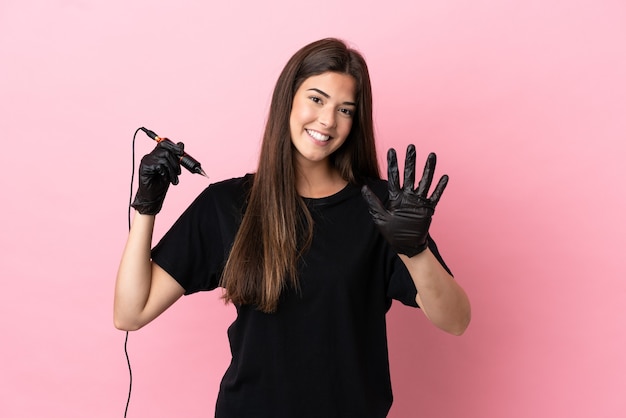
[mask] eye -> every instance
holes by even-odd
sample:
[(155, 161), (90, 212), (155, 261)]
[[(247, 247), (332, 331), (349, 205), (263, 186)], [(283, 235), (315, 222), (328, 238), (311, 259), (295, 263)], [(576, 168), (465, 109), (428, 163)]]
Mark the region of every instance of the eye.
[(344, 115), (348, 117), (352, 117), (354, 114), (354, 110), (349, 108), (340, 108), (339, 111), (340, 112)]
[(322, 99), (320, 97), (316, 96), (309, 96), (309, 99), (315, 103), (320, 104), (322, 104)]

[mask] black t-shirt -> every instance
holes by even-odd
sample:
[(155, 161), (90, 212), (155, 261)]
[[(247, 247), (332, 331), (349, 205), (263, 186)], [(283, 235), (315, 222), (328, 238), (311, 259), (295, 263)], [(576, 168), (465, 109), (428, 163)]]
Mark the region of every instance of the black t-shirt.
[[(249, 306), (237, 306), (237, 317), (228, 330), (232, 361), (222, 380), (216, 408), (217, 418), (279, 418), (386, 417), (392, 402), (388, 357), (385, 315), (394, 299), (416, 308), (416, 289), (406, 267), (380, 234), (372, 220), (358, 186), (349, 185), (335, 195), (319, 199), (304, 199), (314, 219), (314, 239), (299, 264), (299, 290), (284, 289), (276, 313), (265, 314)], [(218, 287), (220, 276), (241, 220), (252, 175), (211, 184), (183, 214), (152, 251), (153, 260), (175, 278), (189, 294)], [(387, 198), (387, 182), (380, 180), (370, 181), (370, 187), (384, 202)], [(444, 266), (434, 242), (430, 241), (430, 248)]]

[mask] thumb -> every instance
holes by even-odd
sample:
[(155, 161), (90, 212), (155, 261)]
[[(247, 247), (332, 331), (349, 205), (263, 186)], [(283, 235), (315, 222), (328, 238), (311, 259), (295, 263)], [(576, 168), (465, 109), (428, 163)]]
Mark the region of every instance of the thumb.
[(370, 214), (376, 218), (380, 218), (386, 211), (386, 210), (379, 198), (378, 198), (366, 184), (361, 188), (361, 192), (369, 207)]

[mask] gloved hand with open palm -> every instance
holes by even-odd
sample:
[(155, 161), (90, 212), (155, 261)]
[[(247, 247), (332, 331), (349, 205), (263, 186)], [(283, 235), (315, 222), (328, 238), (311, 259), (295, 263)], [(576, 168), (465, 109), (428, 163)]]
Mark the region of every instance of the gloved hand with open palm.
[(389, 150), (387, 155), (388, 165), (388, 186), (389, 200), (386, 208), (368, 186), (363, 186), (362, 193), (368, 204), (370, 213), (382, 234), (390, 244), (398, 253), (411, 257), (427, 249), (428, 232), (436, 206), (448, 182), (448, 175), (442, 176), (430, 197), (426, 197), (433, 179), (437, 156), (433, 153), (429, 153), (422, 176), (416, 191), (414, 190), (415, 174), (415, 146), (411, 144), (407, 149), (404, 171), (404, 184), (400, 187), (396, 153), (393, 148)]

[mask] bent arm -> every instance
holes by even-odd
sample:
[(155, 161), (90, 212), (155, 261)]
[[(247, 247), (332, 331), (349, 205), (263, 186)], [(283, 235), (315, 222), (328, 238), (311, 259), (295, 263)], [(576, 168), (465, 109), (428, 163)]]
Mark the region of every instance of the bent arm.
[(184, 294), (184, 290), (176, 280), (160, 267), (151, 261), (151, 243), (155, 219), (155, 215), (143, 215), (139, 213), (135, 213), (134, 219), (122, 257), (116, 280), (114, 300), (114, 326), (119, 329), (130, 331), (139, 329), (156, 318)]
[(449, 273), (442, 266), (430, 250), (426, 250), (410, 258), (405, 255), (400, 255), (412, 278), (418, 291), (416, 301), (428, 319), (437, 327), (453, 335), (461, 335), (466, 329), (471, 319), (471, 309), (469, 300), (465, 292)]

